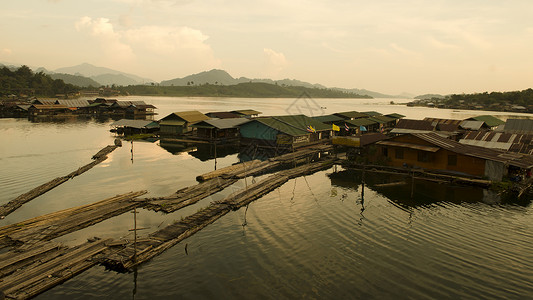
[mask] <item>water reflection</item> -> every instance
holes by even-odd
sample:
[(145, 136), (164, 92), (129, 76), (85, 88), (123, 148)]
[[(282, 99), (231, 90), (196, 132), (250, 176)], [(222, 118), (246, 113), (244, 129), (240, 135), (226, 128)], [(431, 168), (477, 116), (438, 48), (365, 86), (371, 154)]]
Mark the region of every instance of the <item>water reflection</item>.
[(404, 175), (384, 174), (370, 171), (354, 170), (343, 170), (329, 175), (332, 185), (355, 190), (361, 189), (361, 203), (364, 204), (364, 192), (365, 184), (371, 189), (381, 194), (395, 204), (403, 208), (408, 208), (433, 205), (441, 202), (445, 202), (457, 204), (482, 202), (490, 205), (511, 204), (526, 206), (530, 204), (531, 200), (520, 201), (508, 198), (490, 190), (477, 187), (467, 186), (453, 185), (446, 182), (435, 182), (426, 180), (416, 179)]

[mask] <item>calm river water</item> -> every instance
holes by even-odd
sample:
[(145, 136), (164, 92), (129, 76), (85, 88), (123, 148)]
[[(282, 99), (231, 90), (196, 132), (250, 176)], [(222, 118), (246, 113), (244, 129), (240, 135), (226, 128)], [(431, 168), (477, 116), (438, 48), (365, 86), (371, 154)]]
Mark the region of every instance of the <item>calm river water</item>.
[[(533, 294), (533, 208), (530, 200), (522, 203), (504, 201), (490, 191), (420, 182), (415, 185), (414, 199), (410, 198), (410, 187), (378, 188), (372, 184), (385, 182), (386, 178), (367, 175), (368, 185), (362, 188), (360, 173), (333, 168), (308, 176), (294, 179), (243, 209), (230, 213), (139, 268), (136, 273), (120, 274), (97, 266), (39, 296), (38, 299), (91, 299), (96, 298), (131, 299), (284, 299), (304, 298), (329, 299), (476, 299), (484, 298), (531, 299)], [(0, 226), (58, 210), (94, 202), (119, 194), (146, 189), (150, 196), (163, 196), (195, 183), (195, 176), (214, 169), (214, 160), (198, 160), (193, 152), (171, 153), (155, 143), (134, 142), (132, 160), (130, 143), (112, 153), (106, 161), (84, 174), (35, 199), (1, 221)], [(114, 136), (109, 132), (109, 122), (32, 123), (17, 119), (0, 119), (0, 203), (4, 203), (40, 184), (68, 173), (89, 162), (92, 155), (104, 146), (113, 143)], [(415, 119), (427, 117), (464, 118), (486, 112), (456, 111), (391, 105), (389, 99), (251, 99), (126, 97), (121, 99), (143, 100), (158, 107), (159, 118), (174, 111), (199, 110), (203, 112), (253, 108), (266, 115), (296, 113), (318, 115), (351, 110), (380, 112), (384, 114), (396, 112)], [(69, 245), (80, 244), (90, 237), (132, 238), (133, 215), (128, 213), (58, 239)], [(141, 233), (146, 234), (190, 214), (250, 182), (250, 178), (194, 205), (168, 215), (142, 210), (138, 216), (138, 226), (149, 228)], [(236, 153), (217, 159), (217, 167), (224, 167), (240, 161)]]

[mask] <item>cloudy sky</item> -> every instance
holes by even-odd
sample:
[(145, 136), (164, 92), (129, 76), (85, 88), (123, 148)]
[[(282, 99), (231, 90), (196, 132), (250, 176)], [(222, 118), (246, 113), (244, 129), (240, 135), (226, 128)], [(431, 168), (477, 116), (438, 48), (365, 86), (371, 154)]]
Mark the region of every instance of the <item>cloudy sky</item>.
[(0, 12), (0, 62), (44, 67), (51, 70), (87, 62), (161, 81), (216, 68), (225, 70), (235, 77), (284, 79), (288, 78), (323, 84), (330, 87), (361, 88), (392, 94), (407, 92), (416, 94), (431, 93), (461, 93), (520, 90), (533, 87), (533, 0), (376, 0), (372, 1), (346, 0), (325, 1), (321, 0), (246, 0), (84, 0), (36, 0), (10, 1), (4, 0)]

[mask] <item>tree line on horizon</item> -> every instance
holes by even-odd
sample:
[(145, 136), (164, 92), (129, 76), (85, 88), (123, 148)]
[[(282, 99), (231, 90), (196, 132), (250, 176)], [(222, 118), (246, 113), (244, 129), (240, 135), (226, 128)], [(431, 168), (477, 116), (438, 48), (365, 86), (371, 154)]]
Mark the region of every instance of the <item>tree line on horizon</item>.
[(62, 94), (75, 93), (79, 91), (80, 87), (70, 84), (65, 83), (62, 79), (53, 79), (51, 76), (41, 72), (34, 73), (28, 66), (24, 65), (13, 71), (5, 66), (0, 69), (0, 95), (5, 96), (14, 95), (19, 96), (23, 95), (30, 96), (37, 96), (54, 97), (55, 95)]
[[(164, 86), (153, 84), (147, 85), (111, 86), (123, 95), (156, 96), (189, 96), (222, 97), (298, 97), (305, 93), (312, 97), (321, 98), (366, 98), (370, 99), (373, 97), (366, 95), (360, 95), (355, 93), (327, 88), (314, 88), (298, 86), (282, 85), (258, 82), (247, 82), (234, 85), (206, 84), (197, 85), (191, 84), (184, 86)], [(92, 86), (84, 88), (65, 82), (61, 79), (54, 79), (49, 75), (42, 72), (33, 72), (28, 66), (24, 65), (13, 71), (4, 65), (0, 70), (0, 96), (17, 95), (53, 97), (59, 94), (75, 93), (84, 90), (94, 90)], [(530, 88), (522, 91), (472, 93), (474, 94), (453, 94), (437, 100), (453, 105), (462, 102), (476, 103), (487, 106), (506, 103), (523, 106), (533, 105), (533, 89)]]

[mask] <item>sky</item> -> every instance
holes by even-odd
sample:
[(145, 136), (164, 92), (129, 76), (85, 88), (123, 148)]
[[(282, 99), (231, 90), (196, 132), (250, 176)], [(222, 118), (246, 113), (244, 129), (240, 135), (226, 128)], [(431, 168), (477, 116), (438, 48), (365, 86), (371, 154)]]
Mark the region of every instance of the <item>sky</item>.
[(167, 80), (214, 69), (224, 69), (234, 77), (282, 79), (289, 78), (334, 87), (366, 89), (388, 94), (412, 93), (416, 95), (430, 93), (440, 94), (522, 90), (533, 87), (533, 0), (375, 0), (371, 1), (349, 0), (267, 0), (203, 0), (31, 0), (15, 1), (3, 0), (0, 16), (0, 62), (40, 67), (50, 70), (86, 63), (114, 69), (158, 81)]

